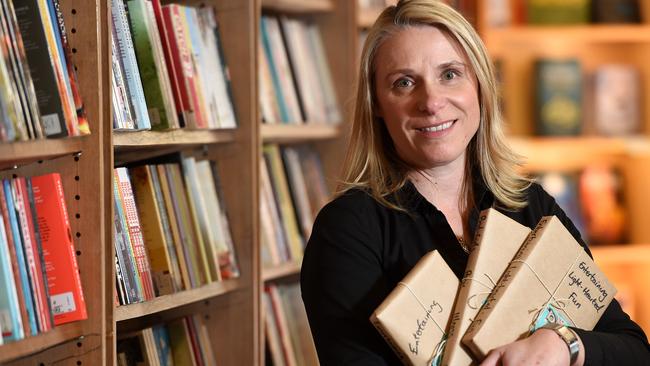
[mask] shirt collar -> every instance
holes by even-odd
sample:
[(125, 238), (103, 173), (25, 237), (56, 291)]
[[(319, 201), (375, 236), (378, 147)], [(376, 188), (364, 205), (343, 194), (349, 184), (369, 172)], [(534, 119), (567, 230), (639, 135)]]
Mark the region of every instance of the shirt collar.
[[(410, 212), (417, 212), (423, 209), (431, 207), (431, 205), (417, 190), (414, 184), (409, 180), (407, 180), (404, 186), (393, 195), (389, 200)], [(494, 200), (494, 196), (489, 190), (483, 179), (481, 174), (477, 171), (473, 176), (473, 187), (475, 207), (479, 211), (491, 207)]]

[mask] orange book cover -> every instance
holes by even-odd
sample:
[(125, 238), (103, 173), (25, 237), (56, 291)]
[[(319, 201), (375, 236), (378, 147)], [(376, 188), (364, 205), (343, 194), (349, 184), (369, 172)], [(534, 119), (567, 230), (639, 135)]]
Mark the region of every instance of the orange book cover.
[(58, 172), (31, 178), (35, 207), (42, 243), (42, 248), (50, 296), (51, 307), (55, 325), (58, 325), (87, 318), (86, 306), (78, 269), (78, 265), (65, 200), (61, 179)]

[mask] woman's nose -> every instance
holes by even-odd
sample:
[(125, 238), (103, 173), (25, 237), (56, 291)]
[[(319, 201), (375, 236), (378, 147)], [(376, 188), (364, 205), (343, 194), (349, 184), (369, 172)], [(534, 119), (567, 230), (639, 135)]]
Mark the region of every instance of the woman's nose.
[(429, 85), (422, 88), (419, 94), (418, 106), (418, 110), (422, 113), (429, 115), (434, 115), (440, 111), (444, 107), (446, 103), (446, 99), (443, 92), (438, 88)]

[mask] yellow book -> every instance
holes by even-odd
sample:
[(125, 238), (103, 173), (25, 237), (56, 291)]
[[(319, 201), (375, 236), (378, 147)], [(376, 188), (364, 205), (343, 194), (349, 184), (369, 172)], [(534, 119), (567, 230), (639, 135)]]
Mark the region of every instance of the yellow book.
[(177, 289), (172, 277), (171, 259), (167, 249), (168, 244), (164, 235), (151, 177), (146, 166), (140, 166), (129, 169), (137, 207), (140, 219), (140, 223), (144, 238), (146, 250), (149, 256), (150, 266), (158, 296), (168, 294), (174, 293)]
[(295, 261), (301, 261), (303, 254), (303, 240), (299, 231), (294, 208), (290, 194), (286, 176), (279, 150), (278, 145), (266, 145), (263, 149), (265, 158), (269, 160), (267, 161), (275, 193), (281, 213), (281, 221), (286, 234), (292, 259)]

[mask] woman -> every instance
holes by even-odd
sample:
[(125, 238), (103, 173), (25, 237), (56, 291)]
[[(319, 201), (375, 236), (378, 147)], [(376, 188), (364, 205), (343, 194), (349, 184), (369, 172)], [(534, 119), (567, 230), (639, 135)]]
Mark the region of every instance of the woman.
[[(372, 365), (400, 364), (398, 359), (369, 322), (369, 316), (423, 255), (436, 248), (458, 277), (462, 277), (468, 257), (468, 245), (476, 228), (479, 211), (492, 206), (518, 222), (533, 228), (542, 216), (557, 215), (583, 247), (579, 232), (552, 198), (541, 188), (517, 174), (518, 157), (505, 144), (493, 70), (484, 46), (471, 26), (454, 10), (435, 0), (406, 0), (386, 9), (369, 32), (362, 55), (354, 121), (340, 194), (319, 213), (304, 256), (301, 278), (303, 298), (320, 360), (323, 365), (355, 364)], [(575, 330), (580, 342), (579, 352), (574, 355), (573, 365), (628, 364), (647, 364), (649, 347), (645, 336), (613, 300), (594, 331)], [(513, 365), (517, 364), (570, 365), (571, 353), (564, 341), (552, 330), (540, 329), (527, 338), (491, 351), (482, 365)]]

